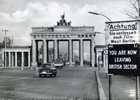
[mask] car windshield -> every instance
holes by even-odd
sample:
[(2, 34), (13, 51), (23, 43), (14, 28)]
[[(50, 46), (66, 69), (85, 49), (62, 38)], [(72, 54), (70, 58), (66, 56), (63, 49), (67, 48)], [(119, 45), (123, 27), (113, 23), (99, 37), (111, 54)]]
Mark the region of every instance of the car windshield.
[(55, 63), (59, 63), (64, 61), (61, 59), (57, 59), (56, 58)]
[(43, 64), (42, 67), (51, 67), (51, 64)]

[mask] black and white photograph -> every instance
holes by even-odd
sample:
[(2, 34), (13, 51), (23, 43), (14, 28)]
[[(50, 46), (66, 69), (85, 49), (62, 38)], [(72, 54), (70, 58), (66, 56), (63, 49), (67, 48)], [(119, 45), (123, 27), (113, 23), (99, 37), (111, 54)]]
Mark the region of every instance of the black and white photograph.
[(140, 0), (0, 0), (0, 100), (140, 100), (140, 28)]

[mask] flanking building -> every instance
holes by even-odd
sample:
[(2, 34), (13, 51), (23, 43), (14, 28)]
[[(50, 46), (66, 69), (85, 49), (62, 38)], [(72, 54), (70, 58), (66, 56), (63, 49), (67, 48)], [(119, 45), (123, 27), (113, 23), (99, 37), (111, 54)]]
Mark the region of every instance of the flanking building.
[(107, 69), (108, 59), (107, 61), (108, 57), (107, 54), (108, 56), (107, 51), (107, 46), (105, 45), (96, 45), (95, 48), (95, 66), (98, 67), (98, 71), (106, 72), (107, 74)]
[(21, 69), (28, 68), (31, 66), (31, 47), (29, 46), (14, 46), (10, 47), (2, 48), (0, 50), (0, 57), (1, 61), (0, 59), (1, 64), (1, 68), (17, 68)]

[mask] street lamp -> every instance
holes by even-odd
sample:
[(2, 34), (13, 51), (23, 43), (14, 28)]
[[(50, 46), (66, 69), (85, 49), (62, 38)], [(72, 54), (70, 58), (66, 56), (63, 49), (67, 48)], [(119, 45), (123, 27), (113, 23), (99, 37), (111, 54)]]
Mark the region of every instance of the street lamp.
[(104, 14), (95, 12), (89, 11), (88, 13), (90, 14), (103, 16), (104, 17), (110, 21), (111, 21), (111, 19), (105, 15)]
[[(111, 78), (112, 76), (113, 75), (109, 74), (109, 100), (113, 100), (110, 98), (112, 98), (111, 93), (111, 80), (112, 82)], [(111, 21), (111, 19), (105, 15), (101, 13), (91, 12), (92, 11), (88, 12), (90, 14), (103, 16), (104, 17), (110, 21)]]
[(111, 19), (105, 15), (101, 13), (98, 13), (89, 11), (88, 13), (91, 14), (98, 15), (102, 16), (106, 18), (110, 21), (111, 21)]

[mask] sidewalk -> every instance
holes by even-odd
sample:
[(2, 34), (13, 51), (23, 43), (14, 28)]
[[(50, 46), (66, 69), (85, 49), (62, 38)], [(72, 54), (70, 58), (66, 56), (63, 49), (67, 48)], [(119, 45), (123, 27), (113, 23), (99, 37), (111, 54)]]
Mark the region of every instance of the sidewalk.
[[(130, 76), (114, 75), (113, 74), (112, 79), (111, 92), (112, 96), (112, 100), (136, 100), (135, 94), (136, 92), (135, 93), (136, 82), (135, 84), (136, 80), (135, 79), (137, 78)], [(107, 82), (109, 82), (108, 78), (105, 73), (101, 73), (100, 71), (99, 75), (100, 81), (101, 81), (104, 92), (107, 99), (108, 100), (109, 98), (109, 91), (108, 93), (109, 87), (109, 83)]]

